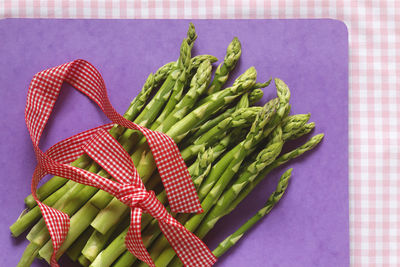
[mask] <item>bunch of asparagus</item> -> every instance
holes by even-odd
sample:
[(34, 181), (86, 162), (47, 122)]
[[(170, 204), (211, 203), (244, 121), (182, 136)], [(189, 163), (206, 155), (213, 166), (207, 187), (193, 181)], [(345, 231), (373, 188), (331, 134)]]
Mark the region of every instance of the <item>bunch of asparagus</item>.
[[(186, 37), (181, 44), (178, 61), (168, 63), (149, 75), (140, 93), (134, 98), (123, 117), (148, 128), (166, 133), (177, 143), (191, 175), (204, 211), (202, 214), (172, 214), (188, 229), (202, 239), (221, 218), (232, 211), (266, 176), (270, 171), (314, 148), (323, 138), (322, 134), (316, 135), (303, 145), (282, 155), (282, 148), (286, 142), (307, 134), (316, 126), (309, 122), (310, 114), (290, 115), (290, 90), (282, 80), (274, 79), (277, 96), (262, 107), (253, 105), (263, 97), (262, 88), (269, 86), (271, 81), (256, 83), (257, 73), (253, 66), (238, 77), (230, 87), (223, 87), (241, 55), (241, 44), (236, 37), (228, 46), (224, 60), (217, 68), (211, 82), (212, 64), (218, 60), (212, 55), (191, 56), (191, 51), (197, 36), (194, 26), (190, 24)], [(54, 177), (38, 189), (38, 196), (44, 203), (64, 212), (71, 217), (70, 228), (66, 239), (57, 254), (57, 258), (66, 253), (72, 260), (77, 261), (83, 266), (146, 266), (126, 250), (124, 241), (129, 225), (129, 208), (106, 192), (58, 177)], [(154, 190), (159, 200), (169, 209), (167, 199), (151, 153), (144, 137), (139, 132), (116, 125), (109, 131), (130, 154), (133, 162), (148, 190)], [(17, 237), (33, 225), (27, 237), (30, 242), (17, 266), (29, 266), (37, 256), (49, 262), (53, 249), (49, 234), (39, 209), (31, 195), (24, 199), (28, 209), (10, 228), (12, 234)], [(142, 220), (142, 234), (143, 240), (157, 266), (180, 266), (181, 263), (158, 227), (156, 220), (145, 213)], [(291, 168), (282, 175), (275, 192), (271, 195), (263, 209), (224, 241), (213, 251), (218, 258), (233, 245), (259, 220), (268, 213), (281, 198), (288, 184), (292, 172)], [(109, 174), (87, 156), (83, 155), (71, 164), (109, 178)]]

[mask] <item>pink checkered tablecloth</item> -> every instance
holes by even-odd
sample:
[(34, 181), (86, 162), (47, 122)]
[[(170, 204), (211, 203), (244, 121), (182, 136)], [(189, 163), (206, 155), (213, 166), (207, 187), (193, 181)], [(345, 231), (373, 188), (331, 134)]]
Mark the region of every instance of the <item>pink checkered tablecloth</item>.
[(348, 27), (350, 40), (350, 86), (349, 101), (350, 145), (349, 149), (350, 163), (350, 250), (352, 266), (400, 266), (400, 180), (397, 176), (400, 172), (400, 152), (399, 147), (400, 139), (400, 87), (400, 43), (400, 0), (347, 0), (282, 0), (278, 1), (266, 0), (220, 0), (216, 1), (206, 0), (193, 2), (184, 0), (166, 1), (90, 0), (58, 1), (40, 0), (1, 0), (0, 5), (0, 17), (5, 18), (11, 17), (32, 18), (192, 18), (224, 19), (241, 18), (267, 19), (276, 18), (334, 18), (344, 21)]

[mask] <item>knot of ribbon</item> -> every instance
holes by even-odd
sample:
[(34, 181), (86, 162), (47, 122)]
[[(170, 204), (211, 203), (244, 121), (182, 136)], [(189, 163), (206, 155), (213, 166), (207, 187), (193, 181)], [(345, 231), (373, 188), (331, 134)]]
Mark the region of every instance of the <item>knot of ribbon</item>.
[[(138, 258), (151, 266), (155, 266), (143, 243), (141, 236), (141, 216), (144, 211), (157, 219), (161, 230), (185, 266), (210, 266), (215, 263), (216, 258), (203, 242), (173, 218), (152, 191), (147, 191), (129, 155), (109, 132), (113, 124), (104, 125), (78, 134), (59, 142), (44, 152), (40, 150), (39, 145), (40, 137), (46, 124), (59, 93), (63, 82), (67, 82), (98, 104), (103, 111), (112, 122), (127, 128), (140, 131), (146, 138), (151, 150), (163, 183), (171, 209), (175, 212), (197, 213), (202, 212), (201, 206), (186, 166), (174, 141), (168, 136), (162, 133), (150, 130), (125, 119), (115, 111), (108, 99), (105, 84), (99, 72), (89, 63), (83, 60), (77, 60), (37, 73), (32, 80), (29, 88), (25, 113), (25, 119), (33, 144), (38, 163), (33, 175), (31, 187), (32, 193), (42, 213), (51, 237), (54, 250), (50, 262), (52, 266), (59, 266), (56, 259), (57, 252), (67, 235), (69, 227), (69, 218), (67, 214), (46, 205), (39, 201), (36, 194), (36, 189), (40, 180), (47, 174), (51, 174), (67, 178), (76, 182), (104, 190), (131, 208), (131, 221), (125, 241), (128, 250)], [(90, 157), (112, 176), (114, 180), (105, 178), (82, 169), (68, 165), (84, 153)]]

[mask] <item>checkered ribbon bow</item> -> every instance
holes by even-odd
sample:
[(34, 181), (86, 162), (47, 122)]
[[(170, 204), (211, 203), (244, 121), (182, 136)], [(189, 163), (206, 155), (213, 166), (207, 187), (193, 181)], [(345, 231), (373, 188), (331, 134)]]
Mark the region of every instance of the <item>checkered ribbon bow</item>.
[[(186, 166), (174, 141), (165, 134), (147, 129), (129, 121), (116, 112), (109, 101), (104, 82), (99, 72), (89, 63), (83, 60), (77, 60), (37, 73), (31, 82), (29, 89), (25, 114), (25, 119), (33, 144), (38, 163), (33, 175), (31, 189), (33, 195), (41, 210), (52, 240), (54, 250), (51, 259), (51, 266), (58, 266), (56, 259), (56, 253), (65, 239), (69, 228), (69, 218), (67, 214), (41, 203), (36, 194), (36, 189), (40, 180), (47, 174), (61, 176), (79, 183), (99, 188), (113, 195), (131, 208), (131, 223), (125, 241), (127, 248), (138, 258), (150, 265), (155, 266), (141, 239), (141, 216), (143, 211), (148, 213), (158, 220), (160, 228), (185, 266), (210, 266), (215, 263), (216, 258), (201, 240), (185, 228), (170, 215), (162, 204), (158, 201), (153, 192), (146, 190), (129, 155), (108, 132), (112, 124), (105, 125), (77, 134), (54, 145), (44, 153), (39, 148), (39, 140), (59, 93), (62, 83), (67, 82), (97, 103), (111, 121), (124, 127), (137, 130), (143, 133), (147, 140), (160, 174), (169, 202), (172, 211), (176, 212), (195, 213), (202, 212), (201, 206)], [(69, 165), (85, 152), (110, 174), (116, 180), (114, 181)]]

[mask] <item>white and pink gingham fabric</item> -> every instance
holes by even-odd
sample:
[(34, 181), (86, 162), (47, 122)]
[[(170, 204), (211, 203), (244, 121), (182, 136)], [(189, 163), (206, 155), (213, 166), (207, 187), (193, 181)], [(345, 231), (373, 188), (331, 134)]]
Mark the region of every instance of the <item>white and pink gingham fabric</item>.
[(349, 97), (350, 149), (350, 230), (351, 266), (400, 266), (400, 176), (400, 149), (400, 0), (231, 0), (204, 0), (195, 2), (182, 0), (144, 0), (140, 1), (116, 0), (77, 0), (73, 1), (27, 0), (1, 0), (0, 5), (0, 16), (5, 17), (56, 18), (196, 18), (224, 19), (241, 18), (269, 19), (274, 18), (332, 18), (344, 21), (348, 27), (350, 40), (350, 92)]

